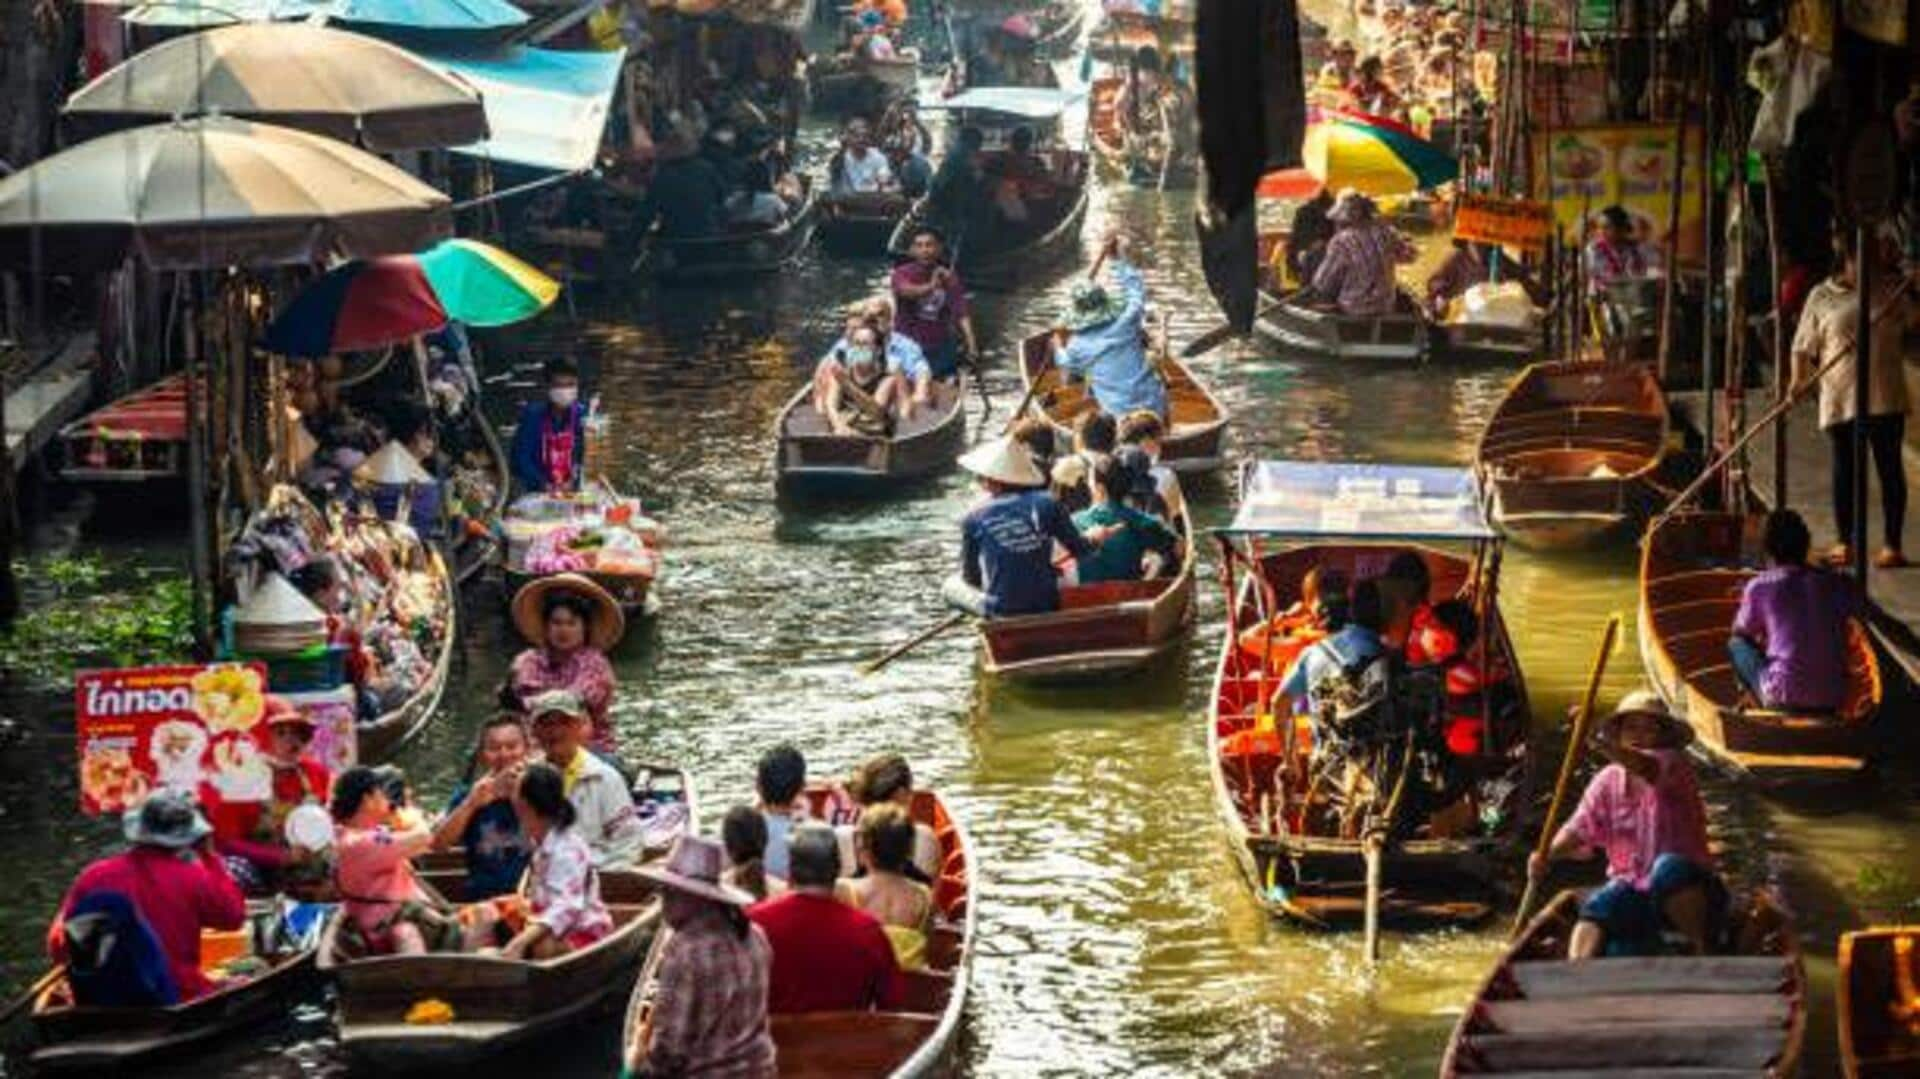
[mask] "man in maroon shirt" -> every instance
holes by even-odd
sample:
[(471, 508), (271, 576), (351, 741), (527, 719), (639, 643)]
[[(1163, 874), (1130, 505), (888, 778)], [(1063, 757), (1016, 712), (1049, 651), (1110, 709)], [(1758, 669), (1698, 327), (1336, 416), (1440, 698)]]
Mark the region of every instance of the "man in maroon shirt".
[(797, 827), (790, 842), (790, 892), (750, 907), (748, 917), (764, 931), (774, 951), (767, 1010), (773, 1014), (898, 1008), (901, 998), (901, 979), (891, 946), (879, 922), (869, 914), (840, 902), (833, 893), (839, 870), (839, 847), (831, 827), (810, 823)]
[(894, 331), (908, 337), (921, 347), (936, 378), (949, 380), (956, 374), (959, 360), (957, 346), (963, 341), (969, 355), (978, 355), (965, 289), (956, 271), (943, 263), (946, 255), (943, 235), (931, 226), (916, 228), (909, 246), (910, 258), (895, 269), (890, 282), (895, 299)]

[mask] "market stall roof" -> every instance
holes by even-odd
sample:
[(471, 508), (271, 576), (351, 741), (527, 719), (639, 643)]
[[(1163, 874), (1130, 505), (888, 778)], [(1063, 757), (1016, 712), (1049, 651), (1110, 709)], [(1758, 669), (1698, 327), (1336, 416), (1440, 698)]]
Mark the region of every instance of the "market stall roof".
[(648, 0), (647, 7), (654, 13), (671, 13), (694, 18), (728, 18), (743, 23), (782, 27), (797, 33), (808, 26), (816, 0)]
[(94, 437), (184, 442), (187, 434), (187, 380), (184, 372), (178, 372), (109, 404), (62, 428), (61, 435), (66, 439)]
[(428, 55), (428, 59), (480, 89), (491, 134), (487, 140), (455, 148), (456, 152), (553, 171), (580, 172), (592, 166), (598, 152), (627, 51), (562, 51), (518, 46), (479, 56)]
[(339, 141), (283, 127), (211, 116), (121, 131), (70, 147), (0, 180), (0, 265), (37, 272), (80, 272), (113, 268), (131, 256), (151, 268), (168, 270), (298, 264), (408, 252), (426, 248), (452, 231), (449, 197), (381, 159)]
[(1483, 508), (1474, 474), (1465, 468), (1339, 462), (1273, 460), (1254, 464), (1243, 486), (1240, 508), (1223, 534), (1429, 540), (1487, 540), (1495, 536)]
[(385, 151), (435, 148), (474, 142), (488, 136), (487, 118), (478, 91), (464, 79), (393, 44), (359, 34), (306, 24), (251, 23), (221, 27), (169, 40), (133, 56), (71, 95), (63, 111), (70, 128), (84, 135), (181, 116), (215, 113), (280, 124)]
[(922, 106), (926, 110), (995, 112), (1027, 119), (1050, 119), (1059, 117), (1071, 106), (1084, 98), (1085, 92), (1080, 90), (1028, 87), (983, 87), (965, 91), (952, 97)]

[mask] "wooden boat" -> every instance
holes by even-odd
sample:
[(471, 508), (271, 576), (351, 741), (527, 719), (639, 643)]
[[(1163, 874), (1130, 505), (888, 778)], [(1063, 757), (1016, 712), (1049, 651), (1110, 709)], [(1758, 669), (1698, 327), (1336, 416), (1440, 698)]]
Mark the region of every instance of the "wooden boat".
[[(934, 925), (928, 936), (927, 970), (906, 972), (906, 1006), (895, 1012), (827, 1012), (772, 1016), (771, 1023), (780, 1075), (795, 1078), (884, 1076), (899, 1079), (952, 1073), (965, 1008), (976, 929), (976, 869), (973, 849), (964, 829), (935, 792), (916, 790), (910, 812), (916, 822), (931, 827), (938, 843), (941, 869), (933, 891)], [(623, 1044), (630, 1044), (647, 1020), (654, 988), (651, 978), (643, 977), (628, 1006)], [(827, 792), (814, 787), (807, 792), (816, 817), (839, 826), (852, 826), (858, 815), (831, 814)], [(666, 937), (663, 933), (655, 945), (656, 956)], [(648, 970), (656, 966), (656, 958), (649, 956)]]
[(101, 1076), (115, 1069), (140, 1069), (205, 1048), (221, 1039), (284, 1015), (292, 1002), (305, 994), (313, 982), (315, 952), (310, 949), (275, 957), (269, 970), (257, 977), (228, 986), (199, 999), (170, 1007), (139, 1008), (75, 1006), (64, 977), (55, 980), (35, 995), (30, 1016), (39, 1044), (28, 1057), (35, 1072), (86, 1072)]
[[(1158, 367), (1167, 388), (1171, 415), (1166, 438), (1162, 442), (1160, 463), (1182, 475), (1215, 471), (1223, 464), (1222, 445), (1230, 413), (1178, 358), (1163, 350)], [(1050, 331), (1031, 336), (1022, 342), (1020, 359), (1023, 385), (1031, 388), (1037, 378), (1040, 388), (1033, 397), (1033, 410), (1051, 425), (1059, 453), (1071, 451), (1074, 427), (1084, 413), (1098, 409), (1084, 382), (1063, 383), (1059, 369), (1053, 364)]]
[(1493, 521), (1509, 538), (1530, 548), (1561, 549), (1585, 545), (1616, 534), (1651, 508), (1654, 475), (1661, 466), (1669, 434), (1669, 414), (1661, 386), (1651, 369), (1643, 365), (1548, 361), (1528, 366), (1513, 383), (1486, 425), (1476, 450), (1475, 467), (1492, 501)]
[(649, 259), (656, 278), (664, 283), (679, 284), (710, 282), (776, 272), (791, 262), (810, 241), (817, 221), (818, 198), (809, 181), (804, 203), (785, 221), (773, 228), (737, 227), (712, 237), (670, 238), (657, 234), (650, 238)]
[(444, 631), (430, 672), (426, 679), (405, 702), (368, 723), (356, 725), (357, 754), (362, 762), (376, 762), (390, 757), (422, 731), (434, 715), (446, 686), (456, 642), (460, 634), (457, 616), (459, 605), (453, 596), (454, 582), (445, 560), (439, 551), (429, 545), (426, 555), (431, 573), (439, 582), (438, 601), (444, 605)]
[(777, 486), (782, 492), (842, 495), (869, 493), (925, 477), (949, 467), (965, 445), (967, 376), (963, 370), (954, 382), (934, 382), (932, 409), (922, 409), (887, 437), (835, 434), (812, 403), (812, 385), (802, 386), (783, 409), (775, 425)]
[(1916, 944), (1920, 942), (1920, 926), (1878, 927), (1844, 934), (1839, 942), (1837, 999), (1840, 1061), (1845, 1079), (1898, 1079), (1920, 1074), (1920, 1030), (1914, 1014), (1916, 983), (1920, 983), (1920, 970), (1915, 963)]
[(1703, 750), (1738, 772), (1769, 781), (1848, 780), (1861, 771), (1869, 760), (1871, 723), (1882, 701), (1883, 689), (1877, 658), (1864, 626), (1855, 621), (1848, 629), (1851, 650), (1848, 697), (1836, 714), (1793, 713), (1741, 707), (1742, 690), (1728, 658), (1727, 644), (1745, 585), (1760, 562), (1761, 515), (1687, 511), (1656, 521), (1644, 541), (1640, 576), (1639, 635), (1644, 666), (1656, 691), (1693, 726)]
[(1438, 1073), (1445, 1079), (1479, 1075), (1615, 1077), (1768, 1077), (1797, 1075), (1807, 1027), (1808, 989), (1802, 958), (1788, 916), (1762, 891), (1734, 914), (1732, 955), (1595, 958), (1576, 963), (1565, 960), (1568, 937), (1577, 918), (1581, 894), (1567, 890), (1554, 899), (1526, 928), (1493, 969), (1456, 1025)]
[(1179, 523), (1185, 554), (1175, 575), (1148, 580), (1103, 582), (1060, 587), (1060, 608), (1047, 613), (980, 620), (977, 630), (983, 647), (982, 668), (989, 674), (1018, 681), (1057, 681), (1122, 675), (1145, 669), (1180, 643), (1193, 619), (1193, 593), (1197, 553), (1190, 522), (1183, 518)]
[(822, 245), (835, 253), (853, 255), (876, 255), (884, 253), (895, 229), (913, 206), (913, 199), (897, 192), (871, 193), (842, 193), (828, 192), (820, 197), (818, 232)]
[(151, 480), (179, 480), (185, 477), (187, 442), (187, 377), (183, 371), (163, 378), (62, 427), (59, 437), (63, 448), (62, 478), (76, 482), (143, 482)]
[[(653, 525), (637, 526), (630, 516), (623, 526), (605, 521), (605, 508), (612, 503), (601, 498), (622, 501), (621, 496), (604, 486), (587, 488), (570, 497), (592, 503), (597, 508), (591, 519), (601, 528), (625, 527), (637, 534), (641, 543), (653, 552), (652, 570), (641, 564), (619, 572), (587, 566), (574, 571), (594, 581), (619, 603), (629, 620), (653, 612), (655, 601), (652, 588), (664, 563), (659, 540)], [(526, 584), (548, 574), (529, 570), (525, 564), (530, 539), (544, 527), (567, 523), (564, 519), (529, 517), (524, 514), (526, 503), (544, 501), (534, 496), (524, 496), (509, 506), (503, 518), (507, 542), (504, 572), (508, 600)]]
[[(1228, 571), (1231, 611), (1215, 679), (1207, 738), (1215, 801), (1243, 875), (1267, 913), (1316, 928), (1355, 927), (1365, 916), (1365, 857), (1360, 838), (1338, 832), (1314, 796), (1328, 793), (1308, 779), (1313, 736), (1306, 716), (1281, 717), (1271, 726), (1263, 720), (1283, 675), (1273, 658), (1242, 643), (1242, 635), (1298, 601), (1301, 578), (1313, 567), (1339, 569), (1355, 581), (1380, 575), (1394, 555), (1411, 550), (1430, 568), (1432, 602), (1463, 597), (1483, 612), (1474, 655), (1491, 658), (1484, 666), (1504, 674), (1505, 690), (1488, 695), (1476, 752), (1454, 755), (1468, 783), (1468, 797), (1445, 807), (1381, 854), (1381, 924), (1412, 928), (1477, 923), (1495, 911), (1499, 865), (1524, 842), (1520, 829), (1529, 804), (1528, 749), (1530, 722), (1524, 678), (1498, 606), (1498, 542), (1479, 514), (1471, 477), (1465, 470), (1262, 461), (1243, 488), (1240, 512), (1221, 540)], [(1418, 533), (1476, 544), (1471, 557), (1398, 538), (1419, 525)], [(1263, 544), (1276, 536), (1287, 544), (1271, 550)], [(1236, 569), (1245, 575), (1236, 589), (1231, 582)], [(1439, 826), (1451, 810), (1452, 826)]]
[(1394, 311), (1380, 316), (1348, 316), (1335, 311), (1305, 306), (1262, 293), (1262, 314), (1256, 321), (1257, 331), (1295, 352), (1314, 358), (1398, 362), (1417, 362), (1426, 358), (1427, 322), (1412, 298), (1402, 290)]
[[(1177, 130), (1169, 132), (1173, 145), (1173, 159), (1165, 165), (1163, 181), (1161, 161), (1137, 158), (1127, 147), (1116, 102), (1124, 80), (1120, 75), (1093, 79), (1089, 86), (1089, 143), (1104, 174), (1116, 178), (1129, 180), (1141, 186), (1179, 188), (1191, 187), (1197, 178), (1198, 160), (1192, 141)], [(1188, 122), (1188, 117), (1173, 117), (1175, 126)]]
[(919, 72), (919, 55), (910, 53), (892, 58), (854, 57), (837, 56), (809, 64), (807, 73), (811, 105), (816, 111), (835, 114), (857, 114), (877, 116), (891, 100), (914, 95)]

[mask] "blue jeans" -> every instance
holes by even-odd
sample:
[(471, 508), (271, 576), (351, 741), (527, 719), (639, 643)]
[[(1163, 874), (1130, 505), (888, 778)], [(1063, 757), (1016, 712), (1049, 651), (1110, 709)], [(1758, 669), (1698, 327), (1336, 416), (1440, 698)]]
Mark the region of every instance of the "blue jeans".
[(1760, 646), (1746, 637), (1735, 635), (1728, 640), (1728, 652), (1730, 661), (1742, 685), (1758, 700), (1763, 699), (1760, 687), (1763, 673), (1767, 667), (1768, 657)]
[(1666, 899), (1693, 886), (1707, 889), (1709, 941), (1719, 937), (1727, 904), (1727, 889), (1710, 870), (1677, 854), (1668, 853), (1656, 858), (1647, 891), (1640, 891), (1624, 880), (1612, 880), (1589, 896), (1581, 906), (1580, 919), (1598, 924), (1605, 934), (1604, 956), (1658, 955), (1666, 920), (1662, 909)]

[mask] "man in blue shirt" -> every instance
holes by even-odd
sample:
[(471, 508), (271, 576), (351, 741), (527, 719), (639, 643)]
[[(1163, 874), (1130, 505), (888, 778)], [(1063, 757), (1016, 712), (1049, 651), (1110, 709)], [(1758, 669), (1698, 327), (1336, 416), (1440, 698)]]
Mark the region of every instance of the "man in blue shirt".
[(1309, 714), (1318, 715), (1320, 702), (1316, 696), (1317, 687), (1328, 677), (1359, 668), (1384, 653), (1381, 634), (1384, 623), (1383, 604), (1377, 580), (1360, 581), (1352, 590), (1348, 623), (1336, 633), (1310, 646), (1295, 663), (1279, 692), (1304, 707)]
[(1072, 334), (1069, 341), (1056, 336), (1055, 361), (1068, 376), (1089, 378), (1094, 399), (1102, 410), (1117, 416), (1136, 410), (1149, 410), (1165, 418), (1169, 410), (1166, 389), (1147, 353), (1143, 328), (1146, 293), (1143, 277), (1126, 259), (1126, 242), (1118, 235), (1109, 238), (1102, 253), (1113, 261), (1113, 274), (1121, 293), (1116, 297), (1099, 284), (1090, 281), (1077, 285), (1062, 324)]
[(991, 618), (1053, 611), (1059, 604), (1058, 578), (1053, 563), (1053, 546), (1057, 542), (1076, 557), (1086, 557), (1096, 548), (1075, 529), (1066, 511), (1044, 490), (1046, 481), (1023, 445), (1005, 437), (981, 446), (960, 458), (960, 465), (978, 476), (990, 497), (963, 518), (960, 573), (944, 582), (942, 595), (950, 605), (978, 617)]

